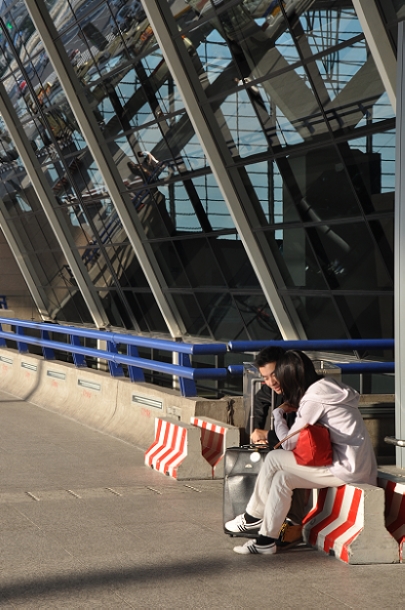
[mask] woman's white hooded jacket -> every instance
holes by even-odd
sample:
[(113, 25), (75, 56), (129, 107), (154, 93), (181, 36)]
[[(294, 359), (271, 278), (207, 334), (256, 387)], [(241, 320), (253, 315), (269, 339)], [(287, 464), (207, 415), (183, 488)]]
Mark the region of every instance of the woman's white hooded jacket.
[[(377, 465), (373, 448), (361, 414), (358, 407), (359, 395), (354, 389), (341, 383), (330, 377), (324, 377), (310, 386), (301, 400), (297, 413), (296, 419), (290, 430), (285, 422), (281, 409), (274, 409), (274, 421), (276, 434), (280, 440), (291, 433), (304, 427), (307, 423), (311, 424), (320, 423), (329, 429), (333, 452), (333, 464), (328, 467), (332, 474), (348, 483), (359, 483), (376, 485), (377, 471)], [(291, 450), (296, 447), (298, 434), (283, 443), (283, 449)]]

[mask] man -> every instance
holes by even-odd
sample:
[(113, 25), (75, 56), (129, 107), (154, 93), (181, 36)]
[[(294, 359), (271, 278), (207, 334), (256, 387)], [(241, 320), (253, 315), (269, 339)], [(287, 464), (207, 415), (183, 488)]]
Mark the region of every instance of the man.
[[(281, 388), (274, 374), (277, 361), (285, 352), (284, 348), (274, 347), (261, 349), (253, 363), (262, 375), (264, 383), (262, 387), (257, 393), (254, 399), (253, 420), (253, 431), (250, 436), (251, 442), (259, 444), (267, 442), (271, 448), (280, 440), (274, 430), (264, 430), (270, 408), (276, 408), (283, 402)], [(286, 547), (301, 541), (302, 521), (306, 514), (306, 506), (308, 502), (308, 491), (303, 489), (295, 489), (293, 495), (291, 507), (286, 520), (280, 533), (279, 546)], [(283, 404), (284, 418), (289, 428), (294, 424), (296, 415), (295, 410)], [(273, 391), (276, 395), (275, 404), (272, 404)]]
[[(253, 430), (250, 430), (251, 442), (256, 443), (262, 441), (267, 441), (272, 448), (279, 440), (273, 431), (265, 431), (266, 422), (270, 409), (276, 408), (283, 402), (279, 385), (273, 375), (277, 360), (286, 352), (283, 348), (275, 347), (261, 349), (253, 364), (259, 371), (263, 379), (263, 385), (254, 397), (253, 412)], [(274, 404), (272, 404), (274, 394), (276, 395)], [(291, 420), (288, 425), (293, 425)], [(293, 415), (292, 420), (295, 420)]]

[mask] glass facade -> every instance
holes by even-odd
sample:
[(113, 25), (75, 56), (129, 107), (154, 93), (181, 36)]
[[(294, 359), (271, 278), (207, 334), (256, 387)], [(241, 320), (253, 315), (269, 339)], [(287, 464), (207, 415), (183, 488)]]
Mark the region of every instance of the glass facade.
[[(106, 324), (139, 332), (188, 336), (208, 340), (293, 338), (276, 314), (283, 309), (297, 338), (368, 338), (393, 336), (393, 229), (395, 177), (395, 115), (351, 0), (162, 0), (106, 0), (97, 1), (38, 0), (35, 11), (27, 0), (2, 1), (0, 12), (0, 96), (4, 109), (0, 127), (0, 218), (14, 238), (13, 254), (27, 262), (27, 279), (36, 285), (42, 297), (41, 313), (46, 319), (97, 324), (93, 308), (103, 311)], [(395, 62), (396, 26), (405, 13), (405, 1), (379, 1), (382, 30), (389, 35)], [(215, 168), (195, 116), (191, 115), (184, 87), (190, 85), (224, 165)], [(166, 27), (177, 47), (183, 74), (174, 76), (173, 62), (153, 21), (152, 3), (161, 7)], [(26, 163), (21, 147), (27, 149), (33, 164)], [(247, 224), (242, 232), (239, 217)], [(17, 129), (21, 140), (12, 139)]]

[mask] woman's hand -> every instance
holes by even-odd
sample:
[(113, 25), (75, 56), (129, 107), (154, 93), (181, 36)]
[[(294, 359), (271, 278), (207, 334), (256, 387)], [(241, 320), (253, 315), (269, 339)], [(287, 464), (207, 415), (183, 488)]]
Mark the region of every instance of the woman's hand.
[(251, 442), (254, 444), (266, 444), (268, 440), (268, 431), (259, 429), (255, 429), (252, 433), (250, 437)]
[(278, 408), (285, 413), (289, 413), (296, 412), (297, 410), (297, 408), (292, 406), (287, 402), (285, 402), (278, 407)]

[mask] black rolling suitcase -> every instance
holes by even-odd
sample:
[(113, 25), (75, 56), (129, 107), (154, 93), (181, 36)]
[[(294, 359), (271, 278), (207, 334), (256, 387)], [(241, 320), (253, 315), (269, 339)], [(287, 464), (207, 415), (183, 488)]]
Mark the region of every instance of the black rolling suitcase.
[[(240, 535), (228, 532), (225, 528), (225, 523), (240, 514), (245, 512), (247, 504), (253, 491), (257, 475), (270, 448), (266, 446), (257, 446), (248, 445), (244, 446), (228, 448), (225, 453), (224, 462), (223, 518), (224, 532), (234, 537)], [(254, 369), (247, 372), (251, 377), (245, 389), (245, 393), (248, 429), (250, 434), (253, 428), (254, 397), (258, 387), (262, 384), (262, 378), (258, 376), (258, 372)], [(248, 533), (241, 533), (240, 536), (249, 537)], [(256, 536), (252, 532), (251, 537)]]
[[(268, 447), (259, 448), (248, 446), (236, 447), (228, 448), (225, 453), (224, 472), (223, 516), (224, 528), (224, 532), (234, 537), (240, 534), (230, 533), (225, 528), (225, 523), (231, 520), (240, 514), (245, 512), (247, 504), (253, 491), (257, 475), (266, 456), (269, 451)], [(244, 537), (249, 537), (248, 533), (241, 533), (240, 535)], [(250, 536), (254, 538), (257, 534), (253, 533)]]

